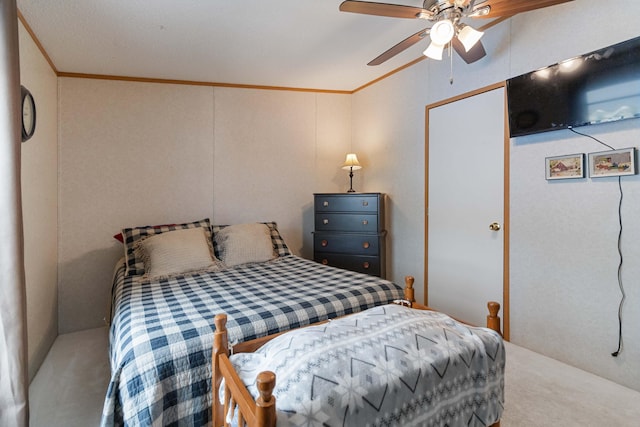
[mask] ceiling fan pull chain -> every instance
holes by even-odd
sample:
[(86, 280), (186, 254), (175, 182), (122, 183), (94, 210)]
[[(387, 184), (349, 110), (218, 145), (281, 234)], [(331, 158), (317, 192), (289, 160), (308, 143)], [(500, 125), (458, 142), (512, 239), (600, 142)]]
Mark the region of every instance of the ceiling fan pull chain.
[(452, 85), (454, 80), (453, 77), (453, 56), (451, 50), (451, 43), (449, 43), (449, 48), (450, 66), (450, 77), (449, 82), (450, 80), (450, 85)]

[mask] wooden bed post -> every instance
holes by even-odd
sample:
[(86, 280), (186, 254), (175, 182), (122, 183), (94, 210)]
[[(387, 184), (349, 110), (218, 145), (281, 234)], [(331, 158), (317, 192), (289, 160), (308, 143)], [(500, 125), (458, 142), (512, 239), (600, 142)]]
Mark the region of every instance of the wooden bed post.
[(413, 276), (405, 276), (404, 298), (411, 303), (415, 303), (414, 288), (413, 290), (414, 280), (415, 280)]
[(498, 315), (500, 308), (500, 304), (494, 301), (490, 301), (487, 305), (489, 310), (489, 314), (487, 317), (487, 327), (497, 332), (501, 335), (500, 318)]
[[(500, 308), (500, 303), (493, 301), (489, 301), (487, 304), (489, 311), (489, 315), (487, 315), (487, 321), (486, 327), (493, 330), (497, 332), (502, 336), (500, 324), (500, 318), (498, 315)], [(489, 427), (500, 427), (500, 421), (498, 421)]]
[(219, 427), (224, 425), (224, 405), (219, 405), (220, 399), (219, 391), (222, 378), (219, 360), (219, 355), (224, 354), (229, 355), (228, 345), (227, 328), (226, 330), (227, 314), (217, 314), (214, 319), (216, 330), (214, 334), (214, 341), (212, 355), (212, 406), (212, 422), (213, 427)]
[(260, 395), (256, 401), (256, 415), (257, 425), (268, 427), (276, 427), (276, 400), (272, 393), (275, 386), (276, 378), (275, 374), (270, 371), (264, 371), (259, 373), (256, 380), (256, 384)]

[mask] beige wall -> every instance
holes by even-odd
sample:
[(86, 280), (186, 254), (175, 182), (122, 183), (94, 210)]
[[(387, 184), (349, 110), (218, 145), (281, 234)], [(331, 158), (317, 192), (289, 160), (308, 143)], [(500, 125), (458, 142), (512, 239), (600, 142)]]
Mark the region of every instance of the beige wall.
[(350, 96), (301, 92), (219, 88), (197, 86), (66, 78), (60, 78), (59, 270), (59, 332), (64, 333), (103, 325), (111, 284), (113, 266), (122, 253), (122, 246), (111, 237), (123, 227), (195, 220), (208, 217), (216, 224), (274, 220), (295, 253), (310, 256), (312, 192), (347, 190), (345, 176), (339, 168), (349, 147)]
[(30, 90), (36, 102), (37, 123), (34, 135), (30, 140), (22, 144), (22, 186), (25, 256), (29, 378), (33, 378), (58, 333), (57, 262), (57, 209), (58, 205), (57, 194), (58, 159), (57, 150), (57, 77), (21, 23), (19, 29), (20, 62), (21, 84)]
[(250, 221), (273, 220), (278, 222), (279, 228), (294, 253), (308, 258), (312, 258), (313, 192), (348, 190), (348, 176), (340, 168), (350, 144), (350, 96), (343, 95), (296, 92), (235, 89), (216, 89), (214, 189), (213, 217), (217, 223), (233, 223)]

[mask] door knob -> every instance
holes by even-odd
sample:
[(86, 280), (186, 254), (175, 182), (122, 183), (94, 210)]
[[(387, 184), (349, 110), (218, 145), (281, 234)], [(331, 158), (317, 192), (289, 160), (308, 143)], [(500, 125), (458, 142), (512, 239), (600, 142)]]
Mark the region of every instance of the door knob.
[(491, 231), (499, 231), (501, 228), (500, 224), (498, 222), (494, 222), (490, 224), (489, 227)]

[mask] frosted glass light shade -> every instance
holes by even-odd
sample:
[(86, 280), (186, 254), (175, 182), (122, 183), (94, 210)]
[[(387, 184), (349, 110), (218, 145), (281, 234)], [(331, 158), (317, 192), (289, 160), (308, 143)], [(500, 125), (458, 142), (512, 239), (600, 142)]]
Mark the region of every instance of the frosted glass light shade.
[(467, 25), (463, 25), (461, 29), (458, 34), (458, 39), (462, 44), (467, 52), (480, 40), (484, 33), (473, 28)]
[(453, 37), (455, 33), (455, 29), (453, 24), (449, 19), (444, 19), (435, 23), (430, 32), (430, 37), (433, 43), (443, 46), (450, 42)]
[(342, 169), (348, 170), (352, 169), (353, 170), (358, 170), (362, 168), (362, 167), (359, 162), (355, 153), (350, 153), (346, 155), (346, 159), (342, 167)]
[(437, 60), (442, 60), (442, 56), (444, 48), (444, 46), (443, 45), (439, 45), (434, 42), (431, 42), (427, 49), (422, 53), (429, 58)]

